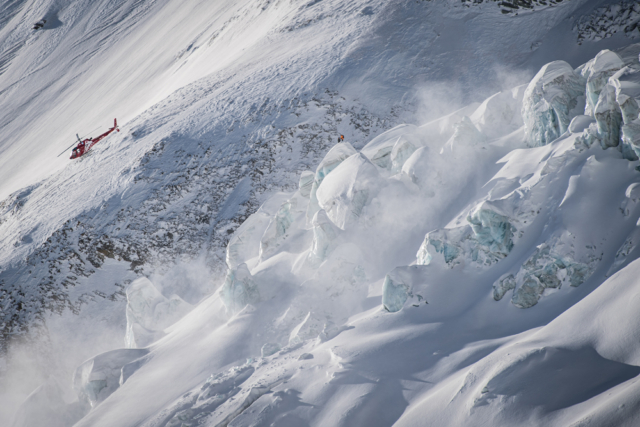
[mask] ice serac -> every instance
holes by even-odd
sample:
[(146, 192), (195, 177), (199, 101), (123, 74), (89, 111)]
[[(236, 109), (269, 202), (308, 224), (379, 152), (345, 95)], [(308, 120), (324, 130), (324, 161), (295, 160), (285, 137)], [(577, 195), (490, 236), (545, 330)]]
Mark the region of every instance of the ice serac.
[(356, 223), (361, 215), (365, 206), (382, 186), (386, 183), (380, 176), (375, 166), (361, 153), (356, 153), (340, 164), (322, 183), (318, 188), (316, 193), (319, 206), (326, 211), (327, 215), (335, 225), (344, 230)]
[(625, 158), (632, 160), (637, 160), (640, 155), (640, 121), (639, 117), (640, 111), (640, 70), (629, 67), (624, 67), (609, 78), (609, 84), (615, 88), (616, 96), (616, 100), (621, 113), (621, 117), (623, 124), (620, 130), (620, 136), (621, 150)]
[(299, 191), (301, 196), (309, 198), (314, 180), (314, 173), (310, 171), (305, 171), (301, 173), (299, 181)]
[(316, 194), (319, 187), (322, 183), (327, 175), (340, 165), (345, 160), (358, 152), (347, 142), (337, 144), (328, 152), (319, 165), (316, 171), (310, 193), (310, 198), (307, 210), (307, 225), (311, 225), (311, 224), (316, 213), (321, 209)]
[(127, 371), (127, 377), (132, 374), (132, 369), (125, 369), (129, 367), (139, 368), (142, 364), (143, 359), (150, 351), (146, 349), (119, 349), (103, 353), (88, 360), (78, 367), (74, 374), (73, 381), (73, 385), (80, 401), (88, 403), (92, 407), (96, 406), (114, 392), (126, 379), (123, 380), (123, 371)]
[(405, 161), (411, 153), (406, 152), (411, 150), (412, 146), (414, 151), (420, 144), (416, 135), (418, 128), (413, 125), (403, 124), (389, 130), (374, 138), (362, 148), (361, 153), (367, 157), (373, 164), (383, 169), (391, 171), (395, 160), (396, 168), (400, 169), (396, 166)]
[(340, 230), (329, 218), (324, 210), (321, 209), (320, 211), (316, 212), (312, 221), (313, 240), (311, 249), (308, 256), (311, 265), (316, 266), (320, 265), (327, 257), (334, 247), (336, 238), (339, 236)]
[[(638, 258), (638, 251), (640, 240), (640, 228), (636, 227), (627, 237), (624, 242), (616, 252), (615, 259), (608, 271), (606, 276), (611, 276), (627, 263)], [(620, 205), (619, 209), (625, 217), (629, 217), (637, 207), (640, 202), (640, 182), (635, 182), (627, 187), (625, 194), (625, 198)]]
[(277, 343), (265, 343), (261, 348), (261, 357), (267, 357), (272, 355), (276, 353), (281, 350), (281, 346)]
[(467, 217), (468, 224), (456, 228), (434, 230), (427, 234), (417, 254), (417, 265), (428, 265), (437, 260), (452, 268), (459, 264), (464, 265), (471, 263), (481, 267), (491, 266), (508, 255), (513, 248), (517, 230), (513, 224), (516, 220), (502, 209), (504, 205), (510, 205), (511, 200), (485, 201), (472, 210)]
[(192, 306), (184, 301), (178, 295), (172, 295), (169, 299), (162, 295), (148, 278), (140, 278), (131, 283), (126, 291), (127, 299), (126, 315), (127, 321), (127, 326), (125, 338), (125, 347), (130, 348), (145, 347), (164, 335), (163, 330), (178, 320), (191, 310)]
[(260, 294), (257, 286), (246, 264), (241, 264), (235, 269), (229, 269), (223, 285), (220, 290), (220, 294), (227, 310), (231, 314), (236, 313), (244, 308), (248, 304), (256, 304), (260, 299)]
[(555, 61), (544, 65), (529, 84), (524, 94), (522, 112), (525, 129), (525, 139), (527, 144), (532, 147), (545, 145), (556, 139), (566, 131), (573, 116), (581, 112), (576, 111), (576, 107), (581, 108), (585, 91), (584, 78), (577, 74), (566, 61)]
[(383, 283), (382, 296), (382, 304), (384, 309), (390, 312), (397, 312), (402, 310), (405, 305), (410, 304), (417, 306), (424, 300), (423, 296), (413, 291), (413, 275), (418, 271), (416, 266), (405, 266), (396, 268), (386, 275)]
[(615, 53), (609, 50), (602, 50), (591, 60), (578, 69), (581, 75), (586, 81), (586, 97), (585, 114), (594, 116), (596, 108), (601, 92), (608, 82), (609, 78), (625, 65), (621, 58)]
[[(435, 259), (442, 259), (446, 265), (452, 268), (464, 261), (460, 256), (464, 253), (463, 244), (470, 239), (472, 232), (471, 227), (465, 226), (451, 229), (440, 229), (432, 231), (426, 234), (425, 238), (417, 253), (417, 265), (430, 265)], [(436, 255), (441, 254), (441, 258)]]
[(283, 241), (287, 238), (289, 230), (295, 221), (302, 218), (306, 211), (308, 204), (308, 199), (297, 191), (292, 197), (282, 204), (272, 219), (264, 232), (260, 241), (260, 245), (259, 256), (261, 261), (274, 254), (278, 249)]
[(495, 301), (500, 301), (509, 290), (515, 289), (516, 285), (516, 280), (513, 274), (508, 274), (502, 277), (496, 281), (493, 285), (493, 297)]
[(580, 286), (593, 273), (593, 268), (586, 264), (575, 260), (573, 251), (566, 248), (561, 238), (551, 239), (550, 243), (541, 244), (536, 250), (524, 263), (516, 275), (516, 282), (520, 284), (514, 292), (512, 302), (517, 308), (528, 308), (536, 305), (546, 289), (559, 289), (564, 283), (574, 287)]
[(488, 248), (488, 252), (495, 255), (498, 258), (504, 258), (509, 254), (513, 247), (514, 243), (513, 241), (515, 229), (511, 223), (510, 218), (494, 203), (488, 201), (481, 204), (468, 215), (467, 220), (471, 226), (476, 239), (481, 246)]
[(621, 132), (622, 134), (621, 138), (624, 145), (631, 148), (637, 157), (640, 157), (640, 118), (622, 126)]
[(639, 101), (640, 103), (640, 70), (629, 67), (624, 67), (609, 78), (609, 83), (615, 88), (616, 94), (616, 99), (622, 114), (623, 123), (627, 124), (637, 119), (640, 112)]
[(395, 173), (399, 172), (406, 161), (417, 149), (415, 142), (413, 144), (410, 139), (403, 135), (398, 138), (392, 148), (391, 153), (391, 172)]
[(461, 120), (454, 125), (454, 133), (445, 145), (445, 149), (457, 154), (466, 154), (468, 148), (479, 144), (485, 141), (485, 137), (476, 127), (472, 121), (468, 116), (463, 116)]
[(250, 216), (236, 231), (228, 242), (226, 250), (226, 264), (229, 269), (233, 269), (253, 258), (259, 256), (260, 244), (261, 237), (271, 221), (271, 215), (261, 208), (255, 213)]
[(619, 146), (620, 141), (620, 130), (622, 122), (622, 115), (616, 99), (615, 87), (607, 85), (600, 91), (598, 100), (594, 110), (600, 142), (603, 149)]

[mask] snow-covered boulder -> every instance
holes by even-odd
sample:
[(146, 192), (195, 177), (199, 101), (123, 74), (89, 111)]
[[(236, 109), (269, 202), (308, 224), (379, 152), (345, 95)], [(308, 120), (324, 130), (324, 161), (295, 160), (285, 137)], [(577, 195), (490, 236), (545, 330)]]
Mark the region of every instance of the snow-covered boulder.
[(363, 154), (359, 153), (353, 155), (340, 164), (322, 183), (318, 188), (316, 193), (319, 205), (335, 225), (344, 230), (348, 228), (358, 220), (365, 206), (375, 195), (385, 182), (380, 176), (375, 166)]
[(585, 90), (583, 77), (575, 73), (572, 67), (566, 61), (555, 61), (544, 65), (529, 84), (524, 94), (522, 113), (525, 129), (525, 140), (529, 146), (540, 146), (545, 145), (556, 139), (566, 131), (571, 120), (580, 111), (576, 111), (576, 106), (581, 110)]
[(586, 81), (586, 96), (585, 115), (594, 115), (601, 91), (608, 84), (608, 79), (625, 65), (621, 58), (615, 53), (608, 50), (602, 50), (591, 60), (578, 69), (581, 75)]
[(220, 294), (227, 310), (231, 314), (236, 313), (244, 308), (248, 304), (255, 304), (260, 301), (260, 294), (257, 286), (246, 264), (241, 264), (235, 269), (229, 269), (226, 276), (224, 283), (220, 290)]
[(150, 350), (144, 349), (119, 349), (103, 353), (88, 360), (78, 367), (75, 371), (73, 379), (73, 385), (80, 401), (89, 403), (93, 408), (114, 392), (119, 386), (123, 384), (130, 375), (144, 363), (144, 356), (148, 354)]
[(131, 283), (126, 290), (127, 300), (126, 314), (127, 324), (125, 339), (125, 347), (130, 348), (145, 347), (162, 336), (162, 330), (174, 323), (191, 310), (192, 306), (184, 301), (178, 295), (172, 295), (169, 299), (162, 295), (148, 278), (140, 278)]

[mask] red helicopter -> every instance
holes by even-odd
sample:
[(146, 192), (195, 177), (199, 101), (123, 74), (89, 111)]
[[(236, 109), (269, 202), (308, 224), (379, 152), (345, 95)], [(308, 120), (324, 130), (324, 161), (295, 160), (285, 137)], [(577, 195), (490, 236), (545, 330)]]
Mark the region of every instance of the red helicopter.
[[(77, 135), (76, 136), (78, 140), (77, 146), (73, 148), (72, 153), (70, 159), (74, 159), (80, 157), (85, 154), (96, 144), (115, 130), (118, 132), (120, 131), (117, 124), (117, 120), (114, 118), (114, 126), (104, 133), (94, 138), (90, 138), (82, 139)], [(65, 151), (69, 149), (67, 148)]]

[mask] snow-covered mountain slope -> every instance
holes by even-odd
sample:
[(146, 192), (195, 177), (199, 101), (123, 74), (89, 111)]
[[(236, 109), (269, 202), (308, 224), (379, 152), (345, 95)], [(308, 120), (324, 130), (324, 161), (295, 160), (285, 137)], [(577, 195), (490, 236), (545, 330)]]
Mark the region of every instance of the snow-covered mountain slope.
[[(640, 371), (636, 301), (638, 269), (639, 169), (640, 139), (634, 129), (640, 124), (640, 47), (637, 43), (618, 53), (606, 50), (575, 70), (562, 60), (546, 64), (528, 84), (501, 92), (482, 102), (421, 126), (401, 125), (376, 137), (358, 151), (347, 142), (335, 144), (312, 173), (302, 173), (298, 191), (273, 196), (234, 233), (227, 248), (227, 276), (220, 289), (168, 329), (159, 323), (188, 308), (180, 299), (166, 300), (148, 279), (139, 279), (127, 289), (127, 334), (129, 347), (104, 353), (85, 362), (75, 371), (74, 384), (80, 403), (57, 407), (44, 388), (33, 394), (56, 408), (58, 420), (82, 416), (78, 426), (123, 425), (166, 426), (377, 425), (635, 425), (640, 417), (636, 387)], [(46, 405), (26, 403), (20, 413), (47, 413)]]
[[(601, 151), (621, 134), (633, 139), (632, 109), (621, 100), (632, 81), (621, 75), (600, 104), (598, 96), (617, 66), (614, 56), (568, 75), (602, 49), (629, 45), (632, 31), (598, 41), (580, 39), (577, 24), (612, 3), (607, 1), (527, 2), (505, 14), (504, 2), (323, 2), (7, 2), (0, 35), (1, 168), (0, 269), (3, 350), (10, 352), (3, 376), (5, 395), (12, 408), (50, 373), (57, 377), (38, 390), (18, 412), (17, 424), (29, 425), (28, 413), (73, 421), (94, 407), (80, 423), (112, 425), (171, 425), (179, 419), (207, 419), (212, 425), (238, 423), (261, 405), (283, 405), (289, 409), (264, 409), (262, 422), (323, 425), (392, 424), (418, 399), (402, 393), (404, 377), (434, 374), (429, 363), (403, 371), (383, 370), (391, 343), (425, 338), (453, 351), (511, 343), (511, 336), (545, 325), (586, 296), (606, 277), (635, 259), (633, 165), (614, 150)], [(116, 115), (123, 131), (98, 144), (92, 154), (74, 163), (57, 156), (77, 132), (90, 133), (95, 122), (108, 124)], [(125, 344), (151, 348), (115, 350), (81, 366), (75, 380), (81, 401), (68, 408), (51, 395), (70, 397), (68, 375), (87, 358)], [(312, 361), (316, 373), (285, 391), (300, 358)], [(459, 103), (476, 100), (501, 88), (502, 93), (434, 121), (427, 120)], [(523, 85), (540, 66), (558, 58), (571, 62), (551, 67), (528, 92)], [(341, 360), (370, 350), (381, 357), (359, 360), (355, 380)], [(576, 81), (556, 97), (543, 92), (560, 75)], [(342, 353), (332, 347), (341, 339), (351, 340), (355, 353)], [(637, 64), (637, 48), (621, 52), (618, 61)], [(591, 186), (598, 195), (589, 206), (579, 197)], [(373, 409), (389, 397), (389, 414), (382, 417)], [(165, 327), (196, 303), (198, 307), (172, 328)], [(599, 227), (621, 212), (614, 232)], [(590, 116), (568, 123), (586, 103)], [(459, 283), (464, 297), (453, 298), (449, 283)], [(325, 157), (340, 132), (350, 144), (338, 145)], [(440, 378), (452, 377), (462, 363), (443, 370)], [(445, 329), (462, 337), (447, 346)], [(47, 19), (43, 29), (31, 30), (32, 21)], [(15, 337), (26, 337), (30, 343), (23, 352)], [(387, 386), (345, 387), (374, 381)], [(407, 120), (424, 126), (407, 125), (381, 133)], [(632, 141), (621, 153), (633, 159)], [(419, 386), (413, 396), (425, 396), (429, 389)], [(358, 341), (367, 342), (371, 350), (357, 349)], [(634, 370), (622, 366), (621, 380)], [(128, 285), (141, 276), (152, 280)], [(412, 343), (400, 353), (409, 358)]]

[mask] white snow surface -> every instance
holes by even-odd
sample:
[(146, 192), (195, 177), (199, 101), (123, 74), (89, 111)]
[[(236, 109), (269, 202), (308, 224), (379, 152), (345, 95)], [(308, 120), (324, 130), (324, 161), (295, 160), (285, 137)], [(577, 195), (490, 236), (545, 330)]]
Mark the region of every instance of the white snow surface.
[[(0, 5), (0, 327), (0, 424), (24, 427), (39, 425), (66, 426), (500, 426), (637, 425), (640, 415), (640, 319), (637, 308), (640, 281), (640, 117), (638, 82), (640, 48), (622, 34), (599, 38), (583, 36), (584, 22), (605, 10), (619, 24), (636, 18), (629, 2), (578, 0), (538, 3), (508, 14), (498, 2), (285, 0), (233, 1), (105, 1), (15, 0)], [(78, 161), (57, 155), (79, 134), (91, 134), (117, 116), (122, 132), (108, 137)]]

